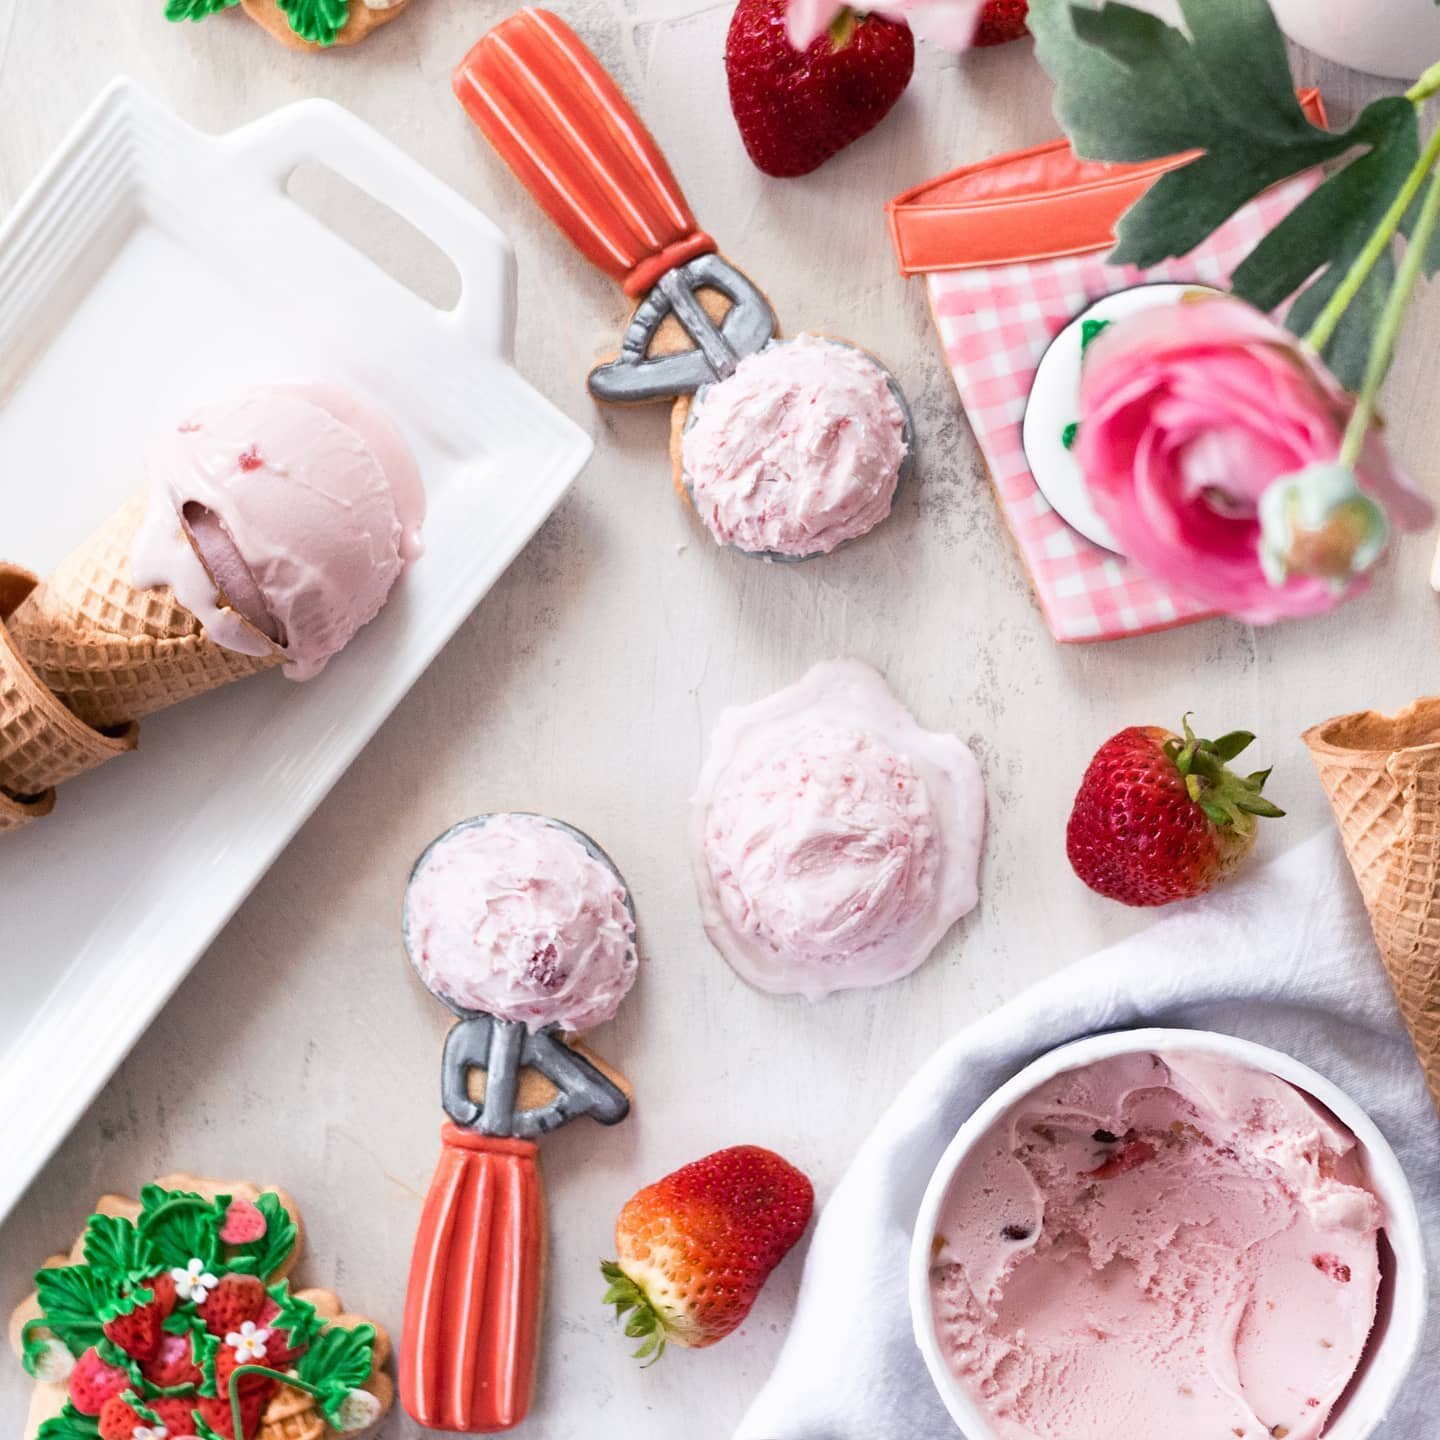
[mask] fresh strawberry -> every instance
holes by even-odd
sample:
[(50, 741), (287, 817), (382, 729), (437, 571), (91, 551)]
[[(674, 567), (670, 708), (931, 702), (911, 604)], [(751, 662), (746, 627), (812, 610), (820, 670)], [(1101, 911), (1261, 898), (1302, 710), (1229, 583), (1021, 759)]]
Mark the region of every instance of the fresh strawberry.
[[(208, 1426), (224, 1440), (236, 1440), (230, 1400), (227, 1396), (199, 1397), (195, 1402), (195, 1408)], [(268, 1393), (258, 1392), (242, 1392), (240, 1399), (242, 1433), (238, 1440), (244, 1440), (255, 1435), (270, 1397)]]
[(1086, 771), (1069, 818), (1066, 840), (1068, 858), (1077, 876), (1098, 893), (1132, 906), (1152, 906), (1197, 896), (1228, 877), (1255, 845), (1257, 816), (1278, 817), (1285, 813), (1261, 794), (1269, 770), (1241, 778), (1226, 767), (1255, 739), (1248, 732), (1232, 732), (1213, 742), (1196, 738), (1186, 717), (1183, 738), (1158, 727), (1131, 727), (1116, 734), (1099, 749)]
[(107, 1402), (129, 1388), (131, 1384), (130, 1376), (124, 1369), (104, 1362), (93, 1346), (79, 1357), (69, 1377), (68, 1390), (71, 1403), (84, 1415), (99, 1416)]
[(708, 1346), (725, 1337), (744, 1320), (767, 1277), (805, 1231), (813, 1209), (813, 1188), (805, 1175), (773, 1152), (751, 1145), (723, 1150), (684, 1167), (635, 1195), (623, 1208), (616, 1225), (617, 1260), (601, 1264), (610, 1286), (604, 1300), (627, 1319), (626, 1334), (644, 1340), (636, 1356), (660, 1355), (668, 1340), (693, 1349)]
[(207, 1330), (222, 1339), (231, 1331), (238, 1331), (245, 1321), (257, 1321), (269, 1298), (261, 1281), (253, 1275), (230, 1274), (223, 1277), (211, 1293), (201, 1308)]
[(162, 1332), (159, 1344), (153, 1356), (140, 1363), (143, 1376), (154, 1385), (161, 1388), (172, 1388), (179, 1385), (198, 1385), (201, 1381), (201, 1371), (194, 1362), (191, 1338), (187, 1335), (175, 1335)]
[(981, 12), (972, 44), (977, 47), (994, 46), (1017, 40), (1028, 33), (1028, 0), (986, 0)]
[(133, 1440), (135, 1429), (148, 1424), (128, 1400), (117, 1396), (106, 1401), (99, 1415), (98, 1427), (100, 1440)]
[(915, 43), (908, 26), (879, 16), (847, 10), (802, 52), (791, 46), (786, 31), (787, 0), (739, 0), (727, 34), (725, 59), (731, 107), (750, 158), (761, 171), (774, 176), (805, 175), (877, 125), (899, 99), (912, 75)]

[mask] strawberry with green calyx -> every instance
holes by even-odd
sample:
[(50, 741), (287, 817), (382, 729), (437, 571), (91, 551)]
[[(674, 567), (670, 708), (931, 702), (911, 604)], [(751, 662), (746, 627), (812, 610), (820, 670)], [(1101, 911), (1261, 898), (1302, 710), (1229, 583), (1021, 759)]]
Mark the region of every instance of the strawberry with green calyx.
[(99, 1417), (107, 1402), (132, 1388), (133, 1381), (129, 1369), (121, 1365), (110, 1363), (102, 1357), (96, 1347), (90, 1347), (76, 1360), (68, 1380), (68, 1393), (70, 1402), (81, 1414)]
[(1159, 727), (1130, 727), (1107, 740), (1089, 764), (1074, 802), (1066, 833), (1067, 856), (1078, 877), (1098, 893), (1132, 906), (1154, 906), (1197, 896), (1229, 877), (1254, 847), (1258, 817), (1280, 817), (1285, 813), (1261, 793), (1270, 770), (1239, 776), (1227, 768), (1255, 739), (1249, 732), (1234, 731), (1214, 741), (1197, 739), (1186, 716), (1182, 737)]
[(725, 63), (731, 109), (750, 160), (765, 174), (789, 178), (809, 173), (878, 124), (904, 93), (914, 67), (914, 39), (908, 26), (876, 14), (843, 9), (827, 30), (799, 51), (790, 42), (786, 22), (787, 0), (739, 0), (726, 37)]
[(603, 1303), (614, 1305), (628, 1336), (642, 1341), (635, 1358), (659, 1358), (670, 1341), (692, 1349), (712, 1345), (730, 1333), (745, 1319), (768, 1276), (803, 1234), (813, 1211), (813, 1187), (806, 1176), (775, 1153), (752, 1145), (720, 1151), (683, 1167), (637, 1193), (622, 1210), (616, 1224), (617, 1260), (601, 1264), (602, 1273), (609, 1284)]

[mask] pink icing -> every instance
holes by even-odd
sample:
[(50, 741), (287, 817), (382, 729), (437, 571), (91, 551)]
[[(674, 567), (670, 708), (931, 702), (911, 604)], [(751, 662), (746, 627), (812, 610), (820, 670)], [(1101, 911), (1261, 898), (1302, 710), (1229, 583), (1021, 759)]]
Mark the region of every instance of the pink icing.
[(132, 551), (132, 577), (138, 586), (170, 585), (216, 643), (245, 654), (264, 654), (270, 636), (286, 653), (286, 675), (299, 681), (313, 677), (378, 612), (407, 562), (418, 555), (425, 504), (418, 468), (404, 440), (384, 416), (338, 386), (284, 385), (251, 390), (229, 404), (207, 406), (158, 441), (148, 458), (149, 503)]
[(540, 817), (513, 813), (460, 829), (433, 846), (408, 887), (405, 902), (405, 930), (412, 960), (427, 986), (463, 1007), (538, 1028), (555, 1022), (569, 1032), (583, 1031), (612, 1018), (633, 983), (638, 965), (634, 922), (626, 903), (627, 892), (616, 874), (568, 833)]
[(1120, 1415), (1127, 1435), (1163, 1435), (1169, 1440), (1316, 1439), (1357, 1367), (1375, 1318), (1380, 1271), (1377, 1232), (1384, 1219), (1353, 1135), (1287, 1082), (1229, 1059), (1179, 1053), (1118, 1056), (1059, 1076), (1013, 1108), (964, 1159), (942, 1208), (930, 1281), (936, 1326), (951, 1369), (1002, 1440), (1113, 1440)]
[(682, 443), (683, 471), (698, 513), (716, 541), (748, 551), (800, 556), (825, 553), (868, 532), (889, 514), (905, 454), (904, 417), (880, 365), (858, 349), (808, 334), (744, 358), (730, 377), (704, 391)]
[(924, 731), (890, 693), (877, 673), (856, 661), (816, 665), (802, 681), (754, 705), (727, 710), (719, 722), (692, 806), (692, 854), (703, 920), (713, 944), (742, 977), (762, 990), (819, 998), (833, 991), (887, 983), (917, 968), (955, 921), (974, 907), (984, 808), (983, 782), (974, 756), (957, 738)]

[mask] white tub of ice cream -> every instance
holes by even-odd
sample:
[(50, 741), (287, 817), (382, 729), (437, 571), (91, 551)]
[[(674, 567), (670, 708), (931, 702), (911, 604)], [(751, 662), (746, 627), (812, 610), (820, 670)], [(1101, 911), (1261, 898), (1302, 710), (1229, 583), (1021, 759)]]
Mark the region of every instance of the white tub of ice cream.
[(919, 1212), (911, 1253), (910, 1296), (916, 1339), (946, 1408), (969, 1440), (1085, 1440), (1097, 1435), (1163, 1433), (1175, 1440), (1213, 1431), (1217, 1439), (1364, 1440), (1378, 1428), (1417, 1354), (1426, 1311), (1426, 1259), (1413, 1195), (1390, 1146), (1362, 1110), (1325, 1078), (1281, 1052), (1212, 1032), (1151, 1029), (1092, 1036), (1043, 1055), (993, 1094), (960, 1129), (934, 1173)]

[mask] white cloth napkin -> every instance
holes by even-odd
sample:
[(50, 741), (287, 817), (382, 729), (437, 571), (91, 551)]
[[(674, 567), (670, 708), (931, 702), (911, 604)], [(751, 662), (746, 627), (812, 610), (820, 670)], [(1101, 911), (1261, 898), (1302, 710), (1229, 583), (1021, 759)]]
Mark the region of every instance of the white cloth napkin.
[(1440, 1254), (1440, 1126), (1373, 945), (1365, 912), (1336, 836), (1326, 833), (1200, 901), (1178, 909), (1144, 932), (1078, 963), (954, 1036), (910, 1081), (861, 1149), (821, 1214), (807, 1258), (793, 1326), (770, 1379), (740, 1426), (736, 1440), (945, 1440), (956, 1435), (913, 1339), (906, 1291), (911, 1230), (932, 1171), (962, 1122), (992, 1091), (1034, 1057), (1085, 1034), (1148, 1024), (1224, 1031), (1287, 1052), (1331, 1079), (1366, 1109), (1396, 1151), (1416, 1193), (1430, 1254), (1430, 1326), (1415, 1369), (1380, 1433), (1387, 1440), (1432, 1440), (1436, 1433), (1434, 1389), (1440, 1358)]

